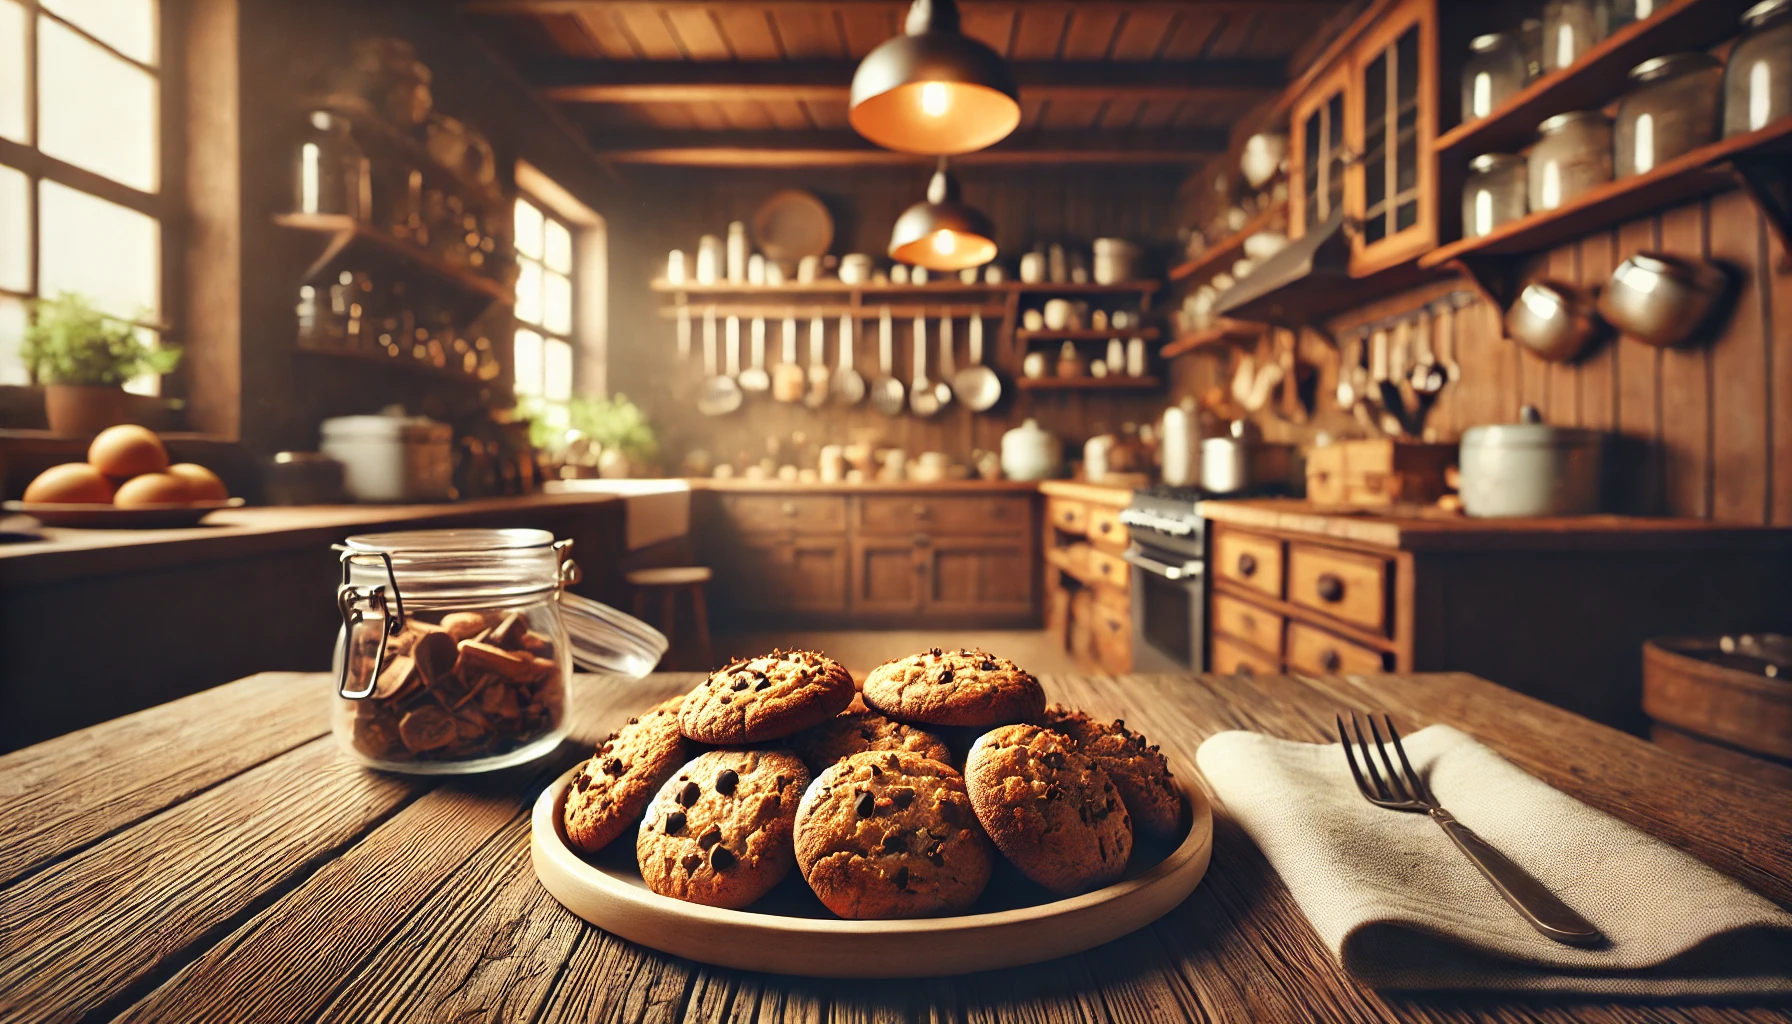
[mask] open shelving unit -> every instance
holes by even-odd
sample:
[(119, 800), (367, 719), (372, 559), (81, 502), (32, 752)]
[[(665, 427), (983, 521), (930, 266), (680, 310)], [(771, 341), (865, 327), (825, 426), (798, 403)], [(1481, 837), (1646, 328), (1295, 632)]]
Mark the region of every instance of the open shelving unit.
[(327, 240), (322, 250), (305, 272), (305, 280), (315, 280), (341, 256), (357, 254), (368, 255), (387, 263), (422, 272), (438, 283), (457, 291), (482, 308), (492, 303), (513, 304), (514, 298), (511, 288), (470, 268), (449, 263), (432, 253), (381, 231), (351, 216), (339, 214), (282, 214), (274, 216), (274, 222), (283, 227), (325, 236)]
[(1221, 348), (1232, 345), (1254, 345), (1263, 335), (1268, 326), (1259, 323), (1221, 318), (1204, 330), (1183, 334), (1165, 345), (1161, 351), (1162, 356), (1166, 359), (1201, 350)]
[(1111, 375), (1101, 378), (1091, 376), (1073, 377), (1045, 377), (1037, 378), (1019, 377), (1014, 383), (1018, 390), (1043, 392), (1054, 391), (1144, 391), (1160, 389), (1162, 382), (1159, 378), (1150, 376), (1140, 377), (1121, 375)]
[(1221, 240), (1210, 245), (1199, 255), (1171, 268), (1168, 275), (1170, 281), (1201, 280), (1228, 269), (1242, 255), (1246, 239), (1265, 230), (1286, 212), (1286, 202), (1271, 205), (1253, 216), (1240, 230)]
[(1064, 341), (1081, 342), (1104, 342), (1115, 339), (1125, 340), (1137, 337), (1149, 341), (1157, 339), (1160, 332), (1156, 327), (1143, 326), (1134, 328), (1085, 329), (1037, 330), (1021, 329), (1017, 331), (1017, 339), (1022, 342), (1060, 342)]
[(694, 282), (674, 283), (662, 279), (651, 282), (652, 291), (692, 296), (773, 297), (824, 294), (844, 294), (857, 296), (923, 299), (930, 296), (1011, 294), (1100, 295), (1148, 295), (1161, 288), (1161, 281), (1144, 280), (1114, 284), (1027, 282), (1011, 281), (967, 284), (954, 280), (918, 284), (875, 283), (849, 284), (834, 278), (805, 283), (787, 282), (778, 286), (729, 283), (699, 284)]

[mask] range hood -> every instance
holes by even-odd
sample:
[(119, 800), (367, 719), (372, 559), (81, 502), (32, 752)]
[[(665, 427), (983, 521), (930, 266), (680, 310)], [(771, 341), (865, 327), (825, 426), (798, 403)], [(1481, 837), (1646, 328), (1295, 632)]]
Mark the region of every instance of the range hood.
[(1214, 315), (1293, 328), (1312, 326), (1331, 315), (1363, 303), (1362, 282), (1349, 274), (1351, 241), (1343, 227), (1342, 209), (1258, 265), (1253, 272), (1216, 298)]

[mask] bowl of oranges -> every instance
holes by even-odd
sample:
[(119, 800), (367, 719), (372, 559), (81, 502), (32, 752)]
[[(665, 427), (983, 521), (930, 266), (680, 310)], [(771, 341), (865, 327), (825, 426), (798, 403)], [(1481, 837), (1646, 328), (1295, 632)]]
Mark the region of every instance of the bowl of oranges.
[(197, 525), (206, 515), (219, 509), (242, 506), (242, 498), (231, 498), (223, 481), (207, 467), (192, 463), (171, 463), (165, 445), (154, 432), (138, 425), (119, 425), (104, 430), (91, 442), (86, 461), (56, 465), (39, 474), (26, 489), (22, 501), (6, 501), (5, 510), (30, 515), (49, 526), (109, 528), (159, 528)]

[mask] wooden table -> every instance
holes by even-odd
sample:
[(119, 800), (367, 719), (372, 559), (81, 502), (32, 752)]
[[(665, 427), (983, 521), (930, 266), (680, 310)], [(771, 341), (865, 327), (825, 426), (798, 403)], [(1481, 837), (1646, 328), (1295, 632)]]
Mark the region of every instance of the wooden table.
[[(1217, 816), (1213, 866), (1194, 896), (1154, 925), (1086, 954), (1038, 966), (933, 982), (816, 981), (712, 969), (652, 952), (590, 927), (561, 908), (535, 881), (527, 855), (528, 807), (546, 782), (585, 752), (572, 746), (535, 768), (446, 782), (369, 773), (346, 761), (327, 732), (327, 679), (316, 675), (263, 674), (0, 757), (0, 1021), (760, 1021), (1516, 1021), (1792, 1021), (1786, 1008), (1383, 995), (1360, 987), (1335, 967), (1265, 860), (1223, 814)], [(1189, 762), (1201, 739), (1224, 728), (1249, 728), (1306, 740), (1323, 739), (1335, 708), (1391, 710), (1404, 731), (1441, 720), (1475, 733), (1529, 772), (1692, 853), (1784, 905), (1792, 907), (1792, 796), (1697, 764), (1472, 677), (1432, 675), (1309, 679), (1222, 677), (1048, 678), (1050, 694), (1126, 720)], [(638, 684), (579, 684), (572, 699), (582, 749), (637, 708), (692, 684), (693, 676), (657, 676)]]

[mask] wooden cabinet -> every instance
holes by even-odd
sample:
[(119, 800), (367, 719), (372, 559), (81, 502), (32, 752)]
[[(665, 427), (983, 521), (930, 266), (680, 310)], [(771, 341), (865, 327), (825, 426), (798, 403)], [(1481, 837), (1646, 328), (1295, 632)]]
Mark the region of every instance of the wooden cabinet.
[(1045, 506), (1047, 581), (1048, 627), (1082, 667), (1094, 671), (1122, 673), (1132, 670), (1132, 566), (1121, 557), (1131, 540), (1118, 515), (1132, 500), (1129, 490), (1074, 484), (1047, 484)]
[(1286, 659), (1289, 669), (1316, 674), (1373, 673), (1384, 671), (1384, 656), (1380, 651), (1346, 640), (1313, 626), (1297, 621), (1288, 625)]
[(847, 607), (847, 551), (843, 537), (821, 535), (817, 536), (763, 536), (744, 539), (738, 544), (728, 572), (718, 575), (722, 606), (746, 611), (791, 612), (839, 616)]
[(1346, 107), (1351, 68), (1348, 63), (1340, 63), (1315, 80), (1314, 84), (1296, 100), (1292, 110), (1289, 168), (1290, 190), (1289, 221), (1291, 238), (1299, 238), (1325, 222), (1335, 210), (1345, 209), (1346, 170), (1355, 160), (1355, 152), (1346, 140)]
[(1246, 601), (1215, 593), (1212, 598), (1210, 607), (1213, 632), (1217, 634), (1243, 641), (1269, 657), (1279, 659), (1282, 652), (1283, 616)]
[(1211, 670), (1216, 673), (1234, 675), (1275, 675), (1281, 671), (1280, 661), (1225, 637), (1215, 636), (1211, 643)]
[(1388, 621), (1386, 580), (1389, 566), (1385, 559), (1308, 544), (1290, 544), (1288, 558), (1287, 591), (1289, 601), (1331, 617), (1378, 632), (1385, 632)]
[(917, 615), (921, 612), (925, 593), (924, 576), (927, 570), (927, 562), (917, 541), (903, 537), (860, 537), (853, 540), (851, 546), (851, 607), (855, 614), (877, 616)]
[(943, 497), (919, 495), (914, 497), (862, 497), (855, 500), (855, 531), (862, 533), (900, 533), (929, 532), (944, 534), (1014, 534), (1026, 528), (1032, 505), (1030, 498), (1006, 496), (978, 497)]
[(1034, 589), (1031, 546), (1020, 539), (942, 536), (919, 549), (925, 608), (932, 613), (957, 616), (1025, 615), (1032, 607)]

